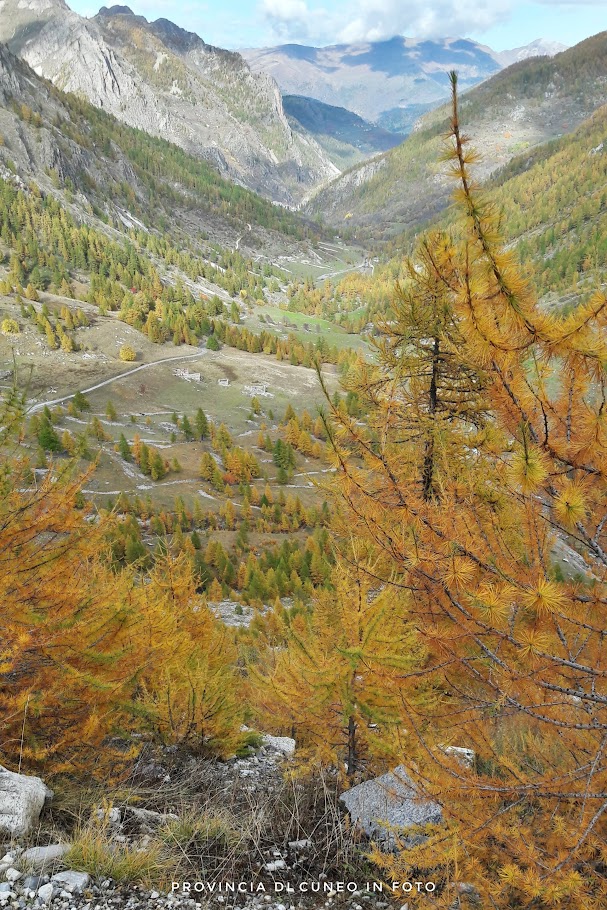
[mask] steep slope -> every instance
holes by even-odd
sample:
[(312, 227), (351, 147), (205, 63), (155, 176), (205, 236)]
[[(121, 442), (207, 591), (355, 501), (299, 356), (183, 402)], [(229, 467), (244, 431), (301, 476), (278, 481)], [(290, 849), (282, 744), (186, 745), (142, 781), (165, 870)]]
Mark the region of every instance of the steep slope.
[(607, 280), (607, 105), (602, 107), (572, 133), (537, 149), (532, 153), (519, 156), (490, 181), (491, 193), (502, 214), (505, 233), (509, 240), (516, 244), (523, 262), (530, 264), (536, 287), (546, 304), (571, 306)]
[(213, 258), (220, 248), (238, 249), (241, 258), (254, 254), (260, 261), (259, 270), (280, 251), (308, 255), (309, 243), (319, 232), (290, 211), (220, 177), (208, 163), (190, 155), (178, 147), (126, 125), (83, 100), (64, 93), (37, 77), (29, 67), (0, 44), (0, 178), (23, 188), (35, 184), (43, 195), (55, 198), (77, 221), (94, 226), (111, 237), (139, 230), (147, 237), (164, 237), (177, 248)]
[(389, 111), (427, 103), (437, 104), (448, 95), (448, 71), (454, 68), (459, 69), (464, 87), (472, 86), (499, 70), (500, 66), (488, 49), (470, 40), (448, 38), (441, 41), (433, 41), (396, 37), (386, 41), (319, 48), (291, 45), (242, 52), (254, 71), (268, 73), (276, 80), (283, 93), (304, 95), (326, 103), (341, 106), (373, 122)]
[(268, 76), (253, 75), (241, 57), (206, 45), (201, 39), (164, 20), (150, 24), (142, 17), (134, 16), (128, 7), (104, 8), (94, 20), (86, 20), (71, 11), (62, 0), (1, 0), (0, 38), (39, 73), (63, 90), (82, 96), (130, 125), (162, 137), (213, 163), (220, 173), (282, 203), (292, 205), (315, 185), (338, 172), (311, 137), (292, 131), (285, 116), (278, 88)]
[[(601, 33), (552, 58), (534, 58), (516, 64), (469, 91), (461, 100), (461, 115), (466, 130), (484, 157), (478, 173), (480, 179), (486, 179), (518, 154), (571, 131), (607, 101), (607, 33)], [(401, 145), (379, 158), (352, 169), (334, 181), (308, 204), (310, 214), (320, 213), (336, 226), (351, 225), (369, 237), (384, 238), (425, 221), (445, 206), (449, 197), (450, 183), (440, 157), (444, 134), (447, 128), (448, 109), (444, 107), (425, 115), (415, 132)]]
[(294, 129), (303, 129), (314, 137), (336, 165), (342, 170), (379, 153), (389, 150), (402, 142), (403, 136), (369, 123), (350, 111), (298, 95), (284, 95), (283, 100), (284, 109)]

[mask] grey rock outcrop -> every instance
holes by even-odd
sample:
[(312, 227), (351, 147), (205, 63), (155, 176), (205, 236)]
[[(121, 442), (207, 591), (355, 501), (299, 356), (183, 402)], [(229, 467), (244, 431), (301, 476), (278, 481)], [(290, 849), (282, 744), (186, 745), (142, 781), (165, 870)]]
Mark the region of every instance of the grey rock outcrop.
[(443, 815), (440, 805), (426, 798), (420, 796), (413, 783), (403, 767), (399, 766), (394, 770), (374, 779), (362, 783), (343, 793), (340, 798), (347, 809), (353, 821), (357, 823), (368, 836), (388, 851), (394, 848), (396, 840), (392, 829), (406, 829), (414, 826), (441, 823)]
[(91, 21), (76, 14), (61, 0), (0, 0), (0, 40), (40, 74), (65, 91), (86, 96), (92, 103), (130, 125), (167, 139), (209, 162), (225, 176), (288, 206), (297, 203), (312, 187), (339, 173), (312, 137), (292, 131), (283, 110), (280, 92), (272, 77), (253, 73), (240, 55), (212, 47), (196, 36), (163, 19), (151, 24), (143, 17), (134, 15), (128, 7), (105, 8)]
[(0, 833), (18, 837), (28, 834), (37, 824), (43, 807), (46, 801), (51, 799), (53, 794), (40, 778), (12, 772), (0, 765)]
[(263, 745), (274, 751), (282, 754), (286, 756), (291, 756), (295, 753), (296, 744), (295, 740), (290, 737), (285, 737), (275, 736), (268, 734), (264, 734), (262, 739)]

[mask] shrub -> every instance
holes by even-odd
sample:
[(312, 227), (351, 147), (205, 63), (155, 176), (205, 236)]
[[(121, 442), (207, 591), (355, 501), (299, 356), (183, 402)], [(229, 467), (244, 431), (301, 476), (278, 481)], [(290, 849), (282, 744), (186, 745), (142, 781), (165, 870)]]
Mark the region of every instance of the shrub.
[(123, 844), (118, 845), (111, 839), (107, 824), (102, 823), (92, 823), (77, 831), (66, 860), (70, 868), (88, 872), (97, 878), (110, 878), (118, 882), (139, 883), (147, 886), (164, 885), (170, 878), (170, 872), (175, 864), (174, 858), (163, 855), (162, 845), (153, 842), (144, 848)]
[(124, 345), (120, 348), (119, 355), (119, 359), (124, 362), (132, 362), (136, 360), (137, 355), (134, 349), (129, 345)]
[(2, 322), (1, 330), (4, 335), (17, 335), (20, 331), (18, 323), (14, 319), (10, 318), (5, 318)]

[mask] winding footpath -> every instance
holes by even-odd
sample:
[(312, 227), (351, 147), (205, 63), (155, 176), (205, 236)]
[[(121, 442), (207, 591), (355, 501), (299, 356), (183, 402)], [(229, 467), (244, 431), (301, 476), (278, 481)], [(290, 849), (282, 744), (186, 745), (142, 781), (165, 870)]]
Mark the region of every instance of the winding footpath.
[[(168, 357), (145, 363), (80, 391), (85, 395), (146, 369), (164, 363), (196, 359), (205, 355), (209, 352), (205, 349), (195, 354), (182, 355), (174, 357)], [(73, 398), (78, 393), (76, 392), (58, 398), (37, 403), (28, 409), (28, 414), (32, 414), (45, 408), (60, 404)]]

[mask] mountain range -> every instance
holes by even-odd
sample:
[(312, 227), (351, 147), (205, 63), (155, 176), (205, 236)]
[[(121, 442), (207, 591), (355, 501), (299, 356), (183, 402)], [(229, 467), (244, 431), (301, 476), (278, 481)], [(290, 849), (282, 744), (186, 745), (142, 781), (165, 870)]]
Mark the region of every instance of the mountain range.
[(339, 105), (378, 125), (408, 131), (416, 117), (429, 107), (435, 106), (448, 96), (448, 72), (454, 69), (458, 70), (462, 90), (479, 83), (513, 62), (539, 55), (550, 55), (565, 49), (564, 45), (538, 40), (525, 47), (499, 53), (468, 39), (419, 40), (405, 37), (396, 37), (385, 41), (330, 46), (320, 48), (292, 44), (241, 52), (255, 73), (268, 73), (275, 79), (283, 93), (304, 95), (332, 105)]
[[(460, 105), (462, 121), (483, 158), (474, 168), (478, 179), (485, 180), (505, 166), (515, 157), (525, 155), (549, 141), (570, 133), (607, 101), (607, 32), (603, 32), (553, 57), (535, 57), (516, 63), (462, 95)], [(308, 204), (310, 214), (320, 213), (335, 226), (355, 228), (360, 236), (382, 239), (420, 226), (448, 204), (452, 187), (447, 166), (440, 161), (445, 134), (448, 130), (449, 107), (442, 106), (424, 115), (411, 135), (400, 145), (383, 155), (358, 165), (338, 177)]]
[[(403, 37), (373, 44), (310, 48), (293, 45), (241, 54), (217, 48), (164, 18), (151, 22), (124, 6), (104, 7), (90, 20), (73, 12), (63, 0), (0, 0), (0, 41), (61, 90), (75, 94), (130, 125), (167, 140), (211, 164), (221, 176), (294, 209), (347, 168), (397, 145), (419, 116), (445, 98), (448, 70), (457, 67), (464, 88), (497, 73), (503, 64), (499, 55), (469, 40), (417, 41)], [(510, 53), (519, 58), (527, 53), (551, 53), (555, 48), (539, 43)]]

